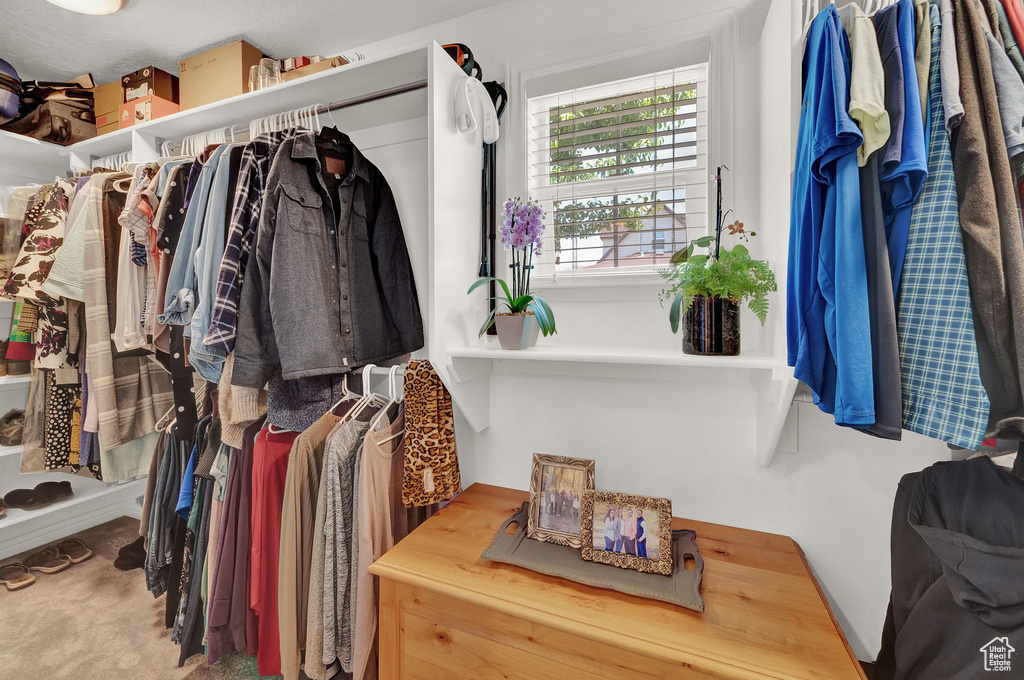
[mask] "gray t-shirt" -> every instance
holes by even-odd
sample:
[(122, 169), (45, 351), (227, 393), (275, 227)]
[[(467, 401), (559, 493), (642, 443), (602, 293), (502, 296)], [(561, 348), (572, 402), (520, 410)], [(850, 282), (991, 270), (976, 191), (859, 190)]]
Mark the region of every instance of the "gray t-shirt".
[(941, 26), (940, 51), (940, 65), (941, 91), (945, 116), (945, 124), (947, 131), (951, 133), (959, 124), (964, 114), (964, 109), (960, 96), (960, 84), (954, 28), (952, 0), (940, 0)]
[(891, 5), (879, 10), (875, 15), (874, 20), (883, 67), (885, 91), (885, 106), (889, 115), (890, 127), (890, 136), (881, 150), (883, 167), (879, 171), (883, 175), (897, 167), (902, 160), (903, 134), (905, 111), (905, 89), (903, 65), (898, 36), (898, 10), (896, 5)]

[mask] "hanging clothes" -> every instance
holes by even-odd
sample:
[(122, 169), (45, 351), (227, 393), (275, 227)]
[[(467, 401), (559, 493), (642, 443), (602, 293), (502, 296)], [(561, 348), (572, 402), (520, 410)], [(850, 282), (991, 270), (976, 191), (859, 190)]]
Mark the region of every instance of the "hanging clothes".
[(983, 27), (984, 18), (972, 0), (953, 0), (953, 13), (962, 97), (965, 101), (965, 113), (952, 138), (952, 150), (965, 252), (978, 343), (981, 377), (991, 404), (988, 435), (1024, 439), (1024, 397), (1021, 384), (1024, 347), (1014, 339), (1024, 337), (1024, 247), (1015, 191), (998, 110), (998, 101), (989, 48)]
[(856, 151), (864, 139), (848, 112), (850, 48), (837, 11), (831, 4), (810, 25), (804, 59), (804, 91), (794, 177), (789, 256), (789, 284), (787, 292), (788, 360), (797, 378), (810, 387), (818, 406), (834, 416), (838, 425), (871, 425), (875, 420), (872, 378), (862, 367), (872, 365), (867, 284)]
[(899, 295), (899, 285), (905, 253), (912, 207), (918, 196), (927, 172), (923, 114), (921, 104), (921, 90), (918, 81), (916, 62), (915, 10), (913, 0), (899, 0), (896, 4), (884, 8), (876, 14), (876, 21), (892, 21), (895, 15), (895, 31), (901, 57), (903, 84), (903, 105), (902, 130), (898, 157), (887, 155), (881, 171), (883, 206), (888, 244), (888, 251), (894, 294)]
[[(880, 52), (873, 23), (855, 3), (844, 7), (839, 11), (844, 28), (850, 39), (852, 55), (849, 112), (860, 128), (865, 140), (858, 151), (862, 227), (864, 238), (872, 355), (872, 377), (875, 412), (873, 424), (856, 427), (861, 431), (884, 438), (898, 440), (902, 432), (901, 391), (895, 309), (879, 172), (880, 154), (872, 153), (883, 148), (889, 137), (889, 118), (885, 108), (885, 93), (888, 86), (899, 87), (902, 79), (886, 81)], [(893, 48), (890, 55), (899, 65), (899, 49)], [(902, 91), (890, 91), (890, 97), (899, 101)], [(868, 139), (872, 139), (872, 149), (867, 149)], [(879, 129), (880, 123), (884, 123), (884, 136)]]
[(897, 318), (902, 382), (903, 425), (906, 429), (973, 450), (980, 446), (988, 424), (990, 403), (981, 381), (975, 331), (957, 199), (957, 187), (943, 109), (942, 80), (940, 73), (942, 48), (947, 42), (937, 8), (932, 7), (930, 21), (932, 43), (929, 118), (929, 172), (918, 202), (913, 211)]
[[(351, 155), (343, 179), (325, 179), (320, 147), (326, 139), (310, 132), (282, 141), (267, 181), (266, 196), (242, 295), (232, 384), (253, 388), (263, 388), (278, 365), (285, 380), (344, 373), (367, 363), (378, 363), (422, 348), (423, 329), (411, 266), (394, 199), (384, 176), (352, 145), (345, 151)], [(308, 309), (323, 309), (324, 315), (308, 315)], [(290, 228), (277, 229), (279, 221)]]
[(456, 448), (454, 420), (451, 396), (428, 360), (409, 361), (404, 374), (405, 416), (404, 455), (402, 494), (403, 502), (406, 507), (427, 506), (448, 501), (461, 492), (461, 478)]

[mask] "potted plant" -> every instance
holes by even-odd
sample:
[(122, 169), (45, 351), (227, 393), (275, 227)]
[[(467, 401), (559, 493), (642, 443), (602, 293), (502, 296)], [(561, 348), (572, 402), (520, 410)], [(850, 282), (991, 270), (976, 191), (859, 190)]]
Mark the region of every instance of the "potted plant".
[[(715, 234), (696, 239), (685, 248), (675, 253), (671, 260), (673, 266), (662, 274), (672, 284), (661, 293), (662, 302), (671, 300), (669, 319), (673, 333), (683, 328), (683, 351), (688, 354), (713, 355), (737, 355), (740, 351), (740, 330), (739, 307), (744, 302), (764, 325), (769, 307), (768, 294), (777, 290), (776, 280), (768, 262), (751, 258), (749, 251), (741, 242), (730, 248), (722, 248), (721, 239), (722, 224), (720, 179), (722, 171), (719, 167), (718, 213)], [(727, 227), (730, 234), (738, 236), (741, 241), (748, 241), (756, 232), (746, 231), (742, 222), (736, 221)], [(695, 254), (695, 248), (710, 248), (713, 243), (715, 248), (707, 254)]]
[(479, 332), (481, 337), (494, 323), (502, 349), (519, 350), (535, 346), (540, 332), (546, 336), (556, 333), (554, 315), (548, 303), (542, 298), (532, 293), (530, 287), (534, 256), (541, 255), (544, 211), (540, 206), (529, 200), (523, 202), (518, 198), (506, 200), (501, 227), (501, 241), (505, 249), (511, 251), (511, 287), (505, 280), (495, 277), (483, 277), (469, 287), (468, 294), (494, 280), (501, 288), (500, 295), (491, 298), (498, 303), (489, 314)]

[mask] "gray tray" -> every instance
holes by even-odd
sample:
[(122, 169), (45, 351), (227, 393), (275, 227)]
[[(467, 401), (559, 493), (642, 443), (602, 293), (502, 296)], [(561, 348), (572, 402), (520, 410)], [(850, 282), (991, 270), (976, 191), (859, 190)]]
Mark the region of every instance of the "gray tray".
[[(646, 573), (583, 560), (578, 549), (526, 538), (529, 502), (524, 502), (520, 510), (503, 523), (490, 547), (481, 554), (483, 558), (526, 568), (540, 573), (560, 577), (587, 585), (610, 589), (637, 596), (676, 604), (702, 613), (705, 607), (700, 590), (704, 562), (695, 543), (696, 533), (691, 530), (674, 530), (672, 547), (674, 571), (671, 576)], [(690, 572), (683, 567), (686, 557), (692, 557), (697, 567)], [(512, 524), (519, 525), (511, 536), (505, 531)]]

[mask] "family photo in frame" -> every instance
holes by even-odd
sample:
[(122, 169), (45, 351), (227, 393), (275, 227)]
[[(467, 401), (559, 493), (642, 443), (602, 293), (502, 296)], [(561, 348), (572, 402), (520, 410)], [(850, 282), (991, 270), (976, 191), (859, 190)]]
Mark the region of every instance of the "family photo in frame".
[(581, 531), (581, 554), (584, 559), (645, 572), (671, 575), (673, 567), (671, 548), (671, 502), (667, 499), (611, 492), (587, 490), (583, 495)]
[(531, 481), (531, 500), (527, 531), (529, 538), (580, 548), (583, 493), (594, 488), (595, 464), (593, 460), (538, 454), (534, 454)]

